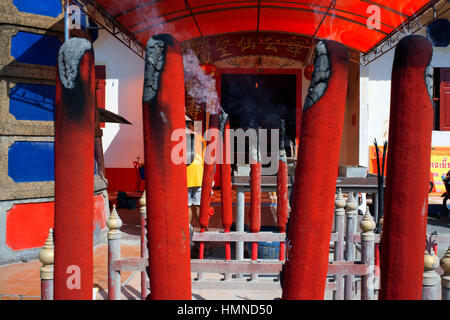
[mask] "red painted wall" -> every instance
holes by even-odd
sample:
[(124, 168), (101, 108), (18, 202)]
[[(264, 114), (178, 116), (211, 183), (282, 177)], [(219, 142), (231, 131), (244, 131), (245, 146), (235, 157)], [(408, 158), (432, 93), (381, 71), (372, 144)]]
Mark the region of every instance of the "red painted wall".
[(104, 204), (105, 206), (103, 195), (99, 194), (94, 196), (94, 206), (93, 223), (93, 227), (95, 230), (95, 226), (99, 226), (103, 230), (106, 226), (106, 216), (105, 209)]
[(128, 192), (132, 192), (136, 191), (139, 183), (138, 178), (137, 171), (133, 168), (105, 168), (105, 175), (108, 182), (108, 189), (107, 189), (109, 193), (120, 191)]
[(54, 202), (45, 202), (41, 203), (36, 203), (16, 204), (6, 213), (6, 244), (13, 250), (20, 250), (41, 247), (47, 238), (49, 229), (53, 227)]
[[(15, 204), (6, 214), (6, 244), (14, 251), (42, 247), (48, 235), (49, 229), (54, 227), (54, 202), (42, 202), (40, 203), (31, 203)], [(106, 215), (103, 196), (100, 194), (94, 196), (94, 208), (93, 231), (96, 225), (102, 229), (106, 228)]]

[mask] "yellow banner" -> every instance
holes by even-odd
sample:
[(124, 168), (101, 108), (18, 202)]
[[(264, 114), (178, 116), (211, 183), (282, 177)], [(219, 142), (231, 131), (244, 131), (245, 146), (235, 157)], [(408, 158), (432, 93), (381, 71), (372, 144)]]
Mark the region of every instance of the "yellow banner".
[(431, 152), (430, 175), (433, 180), (434, 186), (433, 191), (429, 194), (435, 196), (439, 196), (446, 191), (442, 178), (450, 170), (450, 147), (433, 147)]
[[(441, 196), (446, 190), (442, 178), (450, 169), (450, 147), (432, 147), (431, 153), (430, 170), (430, 181), (432, 181), (434, 185), (433, 189), (430, 194), (432, 196)], [(376, 156), (375, 148), (373, 145), (369, 147), (369, 173), (377, 173)], [(380, 164), (381, 166), (382, 158), (382, 154), (383, 146), (379, 146)], [(386, 174), (386, 168), (385, 170), (385, 176)]]
[[(370, 145), (372, 146), (369, 146), (369, 172), (372, 173), (376, 174), (378, 173), (377, 166), (377, 159), (376, 150), (374, 145)], [(379, 160), (380, 168), (382, 165), (382, 156), (384, 148), (383, 144), (382, 146), (378, 146), (379, 152), (378, 151), (379, 156)], [(384, 169), (384, 176), (386, 176), (386, 172), (387, 160), (388, 150), (386, 150), (386, 156)]]

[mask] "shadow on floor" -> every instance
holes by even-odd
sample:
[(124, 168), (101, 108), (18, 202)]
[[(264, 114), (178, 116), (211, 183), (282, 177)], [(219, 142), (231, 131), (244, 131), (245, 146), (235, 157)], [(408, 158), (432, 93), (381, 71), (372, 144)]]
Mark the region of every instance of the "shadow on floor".
[(129, 209), (119, 208), (121, 209), (117, 209), (118, 215), (119, 215), (121, 219), (123, 224), (121, 228), (120, 229), (122, 232), (131, 236), (140, 236), (141, 231), (140, 222), (140, 215), (139, 208), (133, 209)]

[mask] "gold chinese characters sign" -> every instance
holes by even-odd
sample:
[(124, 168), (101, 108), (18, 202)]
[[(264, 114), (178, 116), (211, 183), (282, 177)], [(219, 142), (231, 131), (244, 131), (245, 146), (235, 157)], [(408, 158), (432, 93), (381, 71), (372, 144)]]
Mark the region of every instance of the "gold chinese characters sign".
[(216, 61), (228, 58), (245, 55), (270, 55), (284, 57), (302, 61), (305, 60), (311, 47), (313, 40), (309, 37), (283, 33), (254, 32), (250, 33), (235, 33), (218, 35), (200, 38), (184, 42), (184, 47), (190, 47), (197, 55), (202, 63), (212, 63)]

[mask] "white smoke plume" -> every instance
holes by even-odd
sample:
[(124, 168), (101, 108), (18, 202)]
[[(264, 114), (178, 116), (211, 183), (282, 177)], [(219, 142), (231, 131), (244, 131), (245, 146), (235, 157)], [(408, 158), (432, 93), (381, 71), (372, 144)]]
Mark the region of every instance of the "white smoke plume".
[[(334, 27), (333, 20), (334, 22), (335, 17), (333, 9), (334, 9), (336, 3), (333, 3), (333, 0), (319, 0), (315, 2), (314, 1), (314, 5), (309, 5), (310, 9), (314, 12), (315, 26), (315, 30), (319, 29), (316, 36), (319, 38), (342, 42), (341, 39), (342, 34), (351, 30), (340, 30)], [(321, 29), (327, 31), (326, 33), (320, 33)], [(328, 9), (331, 5), (331, 9), (329, 11)], [(325, 15), (327, 11), (328, 11), (326, 18)]]
[(164, 18), (159, 12), (157, 4), (155, 4), (151, 6), (151, 10), (150, 12), (146, 14), (146, 20), (151, 21), (151, 25), (155, 25), (151, 29), (152, 34), (157, 34), (168, 33), (177, 38), (175, 32), (174, 27), (171, 25), (166, 23), (165, 19)]
[[(185, 78), (185, 83), (190, 83), (187, 87), (187, 94), (193, 98), (195, 105), (204, 108), (207, 113), (215, 114), (221, 110), (220, 101), (216, 88), (216, 81), (212, 75), (207, 75), (201, 67), (200, 62), (198, 58), (191, 48), (183, 52), (183, 59)], [(166, 22), (158, 7), (158, 1), (145, 8), (145, 21), (142, 25), (153, 26), (150, 30), (152, 35), (167, 33), (172, 35), (177, 39), (183, 39), (190, 38), (188, 31), (182, 30), (176, 30), (171, 24)], [(140, 2), (136, 4), (143, 6)]]
[(214, 114), (221, 110), (220, 101), (216, 89), (216, 81), (213, 75), (207, 75), (201, 67), (199, 59), (191, 49), (188, 49), (183, 55), (183, 60), (185, 76), (185, 82), (190, 84), (187, 89), (187, 94), (193, 98), (196, 105), (205, 106), (205, 111)]

